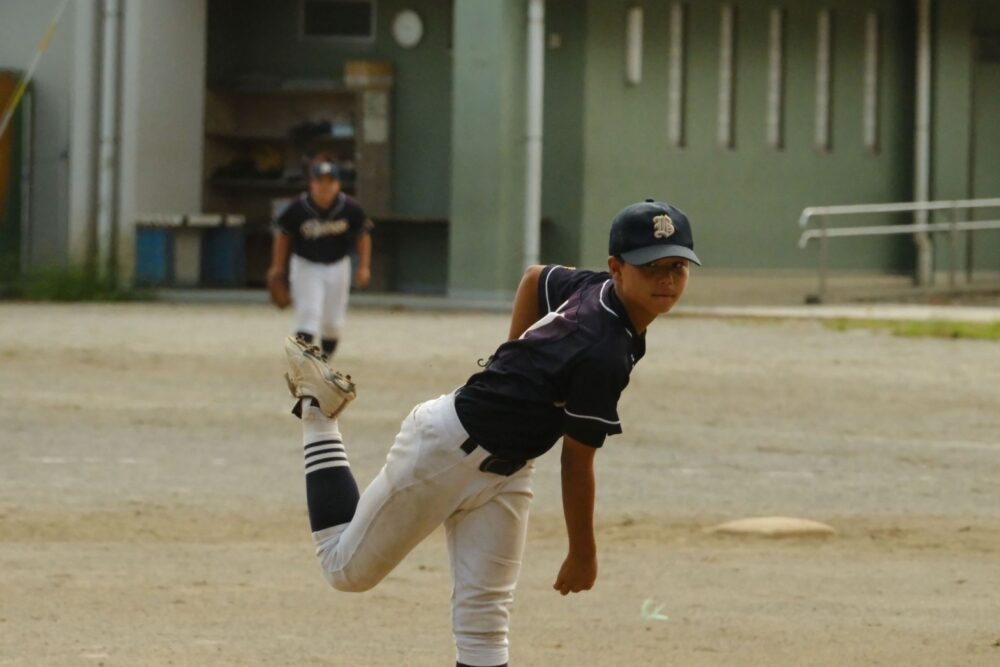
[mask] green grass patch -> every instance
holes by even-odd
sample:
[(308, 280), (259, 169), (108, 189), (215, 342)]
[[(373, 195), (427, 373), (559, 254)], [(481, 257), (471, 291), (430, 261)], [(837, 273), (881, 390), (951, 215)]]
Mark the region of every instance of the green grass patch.
[(953, 322), (947, 321), (907, 321), (833, 319), (822, 321), (826, 327), (837, 331), (862, 330), (885, 331), (897, 336), (908, 337), (927, 337), (1000, 341), (1000, 322), (986, 323)]
[(35, 271), (25, 275), (18, 275), (6, 267), (1, 267), (5, 269), (0, 276), (0, 298), (36, 301), (71, 302), (126, 301), (142, 300), (150, 297), (146, 291), (118, 286), (113, 279), (98, 277), (94, 271), (82, 268), (53, 268)]

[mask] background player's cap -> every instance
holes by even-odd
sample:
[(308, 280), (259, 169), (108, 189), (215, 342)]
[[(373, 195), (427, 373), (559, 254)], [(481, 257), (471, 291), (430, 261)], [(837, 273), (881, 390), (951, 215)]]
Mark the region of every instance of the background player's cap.
[(649, 199), (629, 206), (618, 213), (612, 222), (609, 240), (609, 255), (621, 257), (628, 264), (641, 265), (666, 257), (683, 257), (700, 266), (701, 262), (694, 251), (693, 236), (688, 218), (683, 212), (669, 204)]
[(327, 177), (335, 179), (339, 179), (339, 169), (335, 163), (327, 161), (323, 161), (312, 164), (309, 171), (311, 178), (316, 178)]

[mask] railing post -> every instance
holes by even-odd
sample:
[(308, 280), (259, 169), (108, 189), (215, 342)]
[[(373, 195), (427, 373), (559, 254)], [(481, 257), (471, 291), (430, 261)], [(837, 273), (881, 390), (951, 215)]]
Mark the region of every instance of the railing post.
[(973, 230), (968, 230), (965, 232), (966, 252), (966, 268), (966, 284), (970, 284), (973, 282), (974, 260), (974, 234)]
[(949, 236), (949, 260), (950, 258), (948, 279), (950, 288), (954, 289), (956, 285), (956, 273), (958, 258), (958, 231), (957, 227), (958, 217), (957, 203), (951, 207), (951, 228)]
[(818, 299), (821, 303), (825, 298), (827, 278), (828, 250), (827, 219), (826, 215), (819, 216), (820, 229), (819, 269)]

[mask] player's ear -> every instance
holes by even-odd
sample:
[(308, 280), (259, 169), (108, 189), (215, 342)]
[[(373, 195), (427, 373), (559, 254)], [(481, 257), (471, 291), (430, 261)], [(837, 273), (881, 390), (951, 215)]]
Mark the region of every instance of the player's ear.
[(613, 279), (619, 279), (622, 269), (623, 260), (615, 256), (608, 256), (608, 263), (609, 271)]

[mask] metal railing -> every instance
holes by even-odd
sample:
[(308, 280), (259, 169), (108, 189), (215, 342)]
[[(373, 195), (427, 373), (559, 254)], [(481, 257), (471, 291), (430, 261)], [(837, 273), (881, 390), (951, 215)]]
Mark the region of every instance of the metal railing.
[[(958, 232), (969, 232), (966, 241), (966, 283), (972, 282), (973, 254), (972, 232), (981, 230), (1000, 229), (1000, 220), (960, 220), (958, 212), (988, 208), (1000, 208), (1000, 198), (986, 199), (956, 200), (810, 207), (805, 208), (799, 218), (799, 227), (806, 228), (816, 218), (819, 228), (808, 229), (800, 234), (799, 247), (804, 249), (812, 238), (819, 239), (819, 280), (817, 300), (822, 300), (826, 292), (829, 256), (829, 238), (943, 232), (948, 232), (950, 245), (948, 277), (950, 287), (955, 287), (958, 261)], [(840, 227), (830, 228), (827, 217), (839, 215), (855, 215), (879, 213), (921, 212), (950, 211), (950, 220), (946, 222), (921, 222), (910, 224)]]

